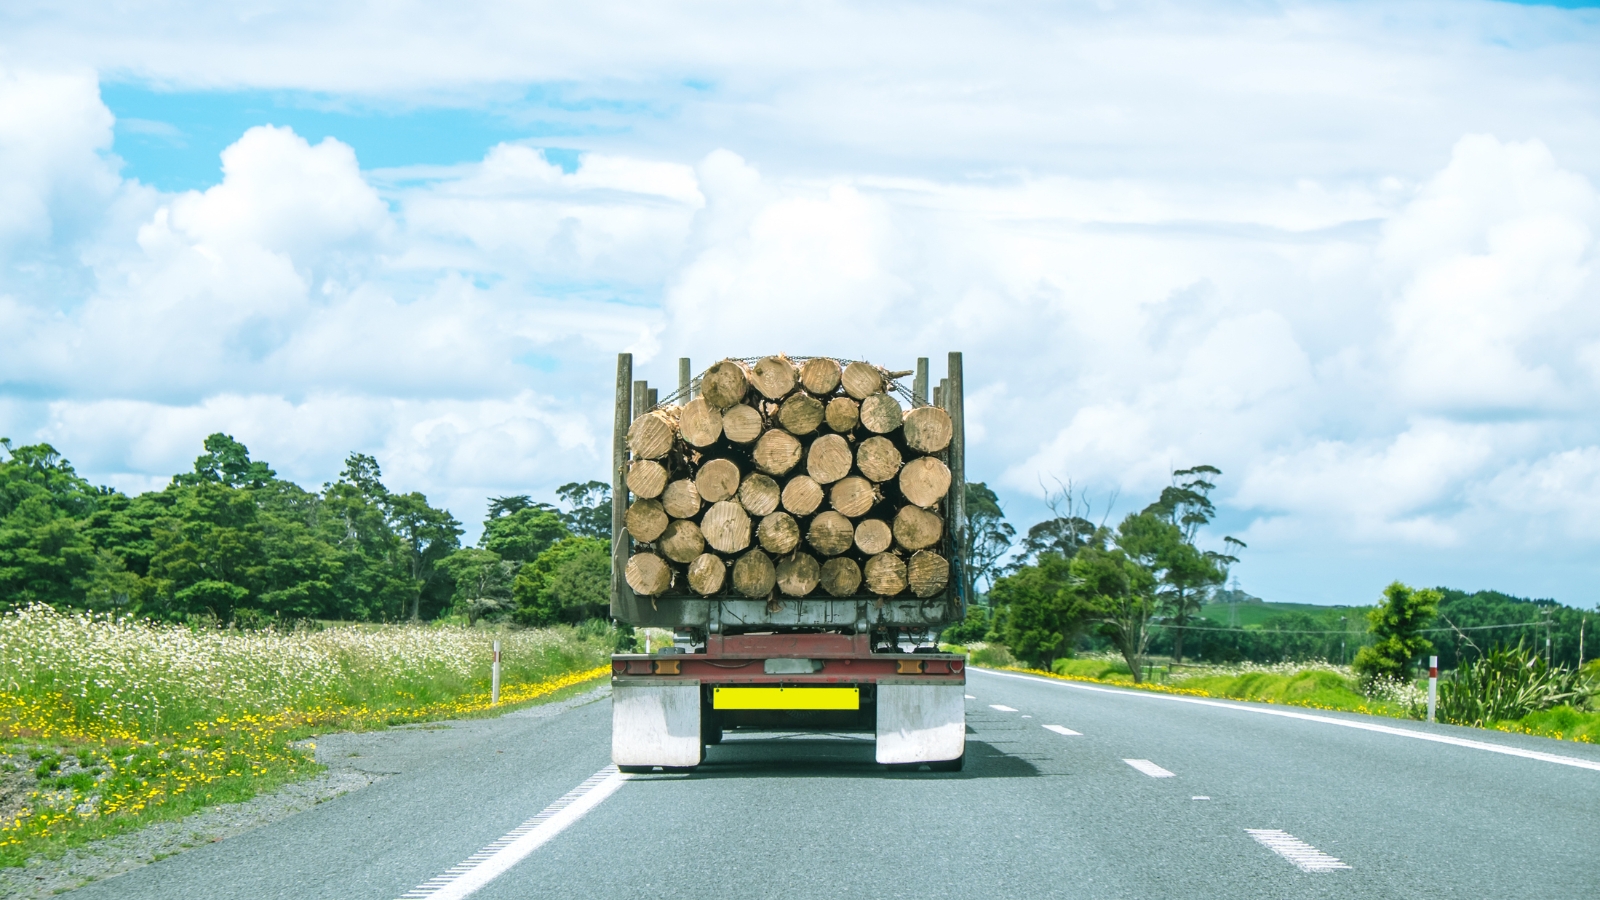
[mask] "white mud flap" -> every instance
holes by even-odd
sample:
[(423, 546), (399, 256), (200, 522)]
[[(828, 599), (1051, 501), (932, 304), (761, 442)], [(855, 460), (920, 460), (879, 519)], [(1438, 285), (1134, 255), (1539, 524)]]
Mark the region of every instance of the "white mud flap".
[(877, 689), (876, 761), (883, 764), (931, 763), (958, 759), (963, 756), (965, 743), (964, 698), (965, 686), (960, 684), (902, 684), (880, 682)]
[(698, 681), (673, 679), (613, 683), (613, 763), (620, 766), (694, 767), (701, 762), (702, 750), (700, 685)]

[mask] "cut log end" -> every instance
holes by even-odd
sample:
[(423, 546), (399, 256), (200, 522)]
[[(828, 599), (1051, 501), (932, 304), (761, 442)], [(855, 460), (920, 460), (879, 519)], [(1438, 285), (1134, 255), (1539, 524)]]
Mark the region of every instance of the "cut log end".
[(907, 580), (912, 593), (919, 598), (927, 598), (935, 596), (944, 591), (949, 582), (949, 563), (945, 558), (931, 551), (923, 550), (913, 554), (907, 563)]
[(835, 483), (830, 489), (829, 498), (832, 508), (842, 514), (853, 519), (867, 514), (881, 497), (876, 488), (867, 480), (858, 476), (849, 476)]
[(821, 585), (826, 592), (835, 597), (852, 597), (860, 587), (862, 576), (860, 568), (855, 561), (847, 557), (833, 557), (821, 565)]
[(860, 421), (859, 412), (859, 404), (853, 399), (846, 397), (837, 397), (830, 400), (825, 409), (825, 420), (829, 428), (833, 431), (840, 434), (848, 434), (854, 431)]
[(862, 426), (875, 434), (888, 434), (900, 428), (903, 420), (903, 411), (897, 400), (885, 393), (877, 393), (867, 397), (861, 402), (860, 417)]
[(656, 596), (663, 593), (671, 586), (673, 575), (671, 567), (660, 557), (653, 553), (640, 553), (632, 556), (626, 566), (625, 577), (628, 584), (637, 594), (645, 596)]
[(887, 551), (892, 546), (893, 534), (890, 524), (880, 519), (867, 519), (858, 524), (855, 529), (855, 545), (863, 553), (869, 556)]
[(949, 491), (952, 476), (948, 467), (939, 459), (929, 456), (915, 459), (906, 464), (901, 471), (898, 482), (903, 496), (910, 502), (924, 508), (931, 507), (945, 499)]
[(898, 556), (892, 553), (881, 553), (869, 559), (864, 568), (865, 581), (870, 592), (883, 597), (892, 597), (904, 592), (907, 586), (906, 565)]
[(762, 549), (777, 556), (789, 553), (798, 546), (801, 538), (800, 527), (793, 517), (783, 512), (775, 512), (763, 518), (757, 529), (757, 537)]
[(738, 466), (730, 460), (720, 458), (707, 461), (701, 467), (695, 478), (695, 483), (702, 501), (714, 503), (726, 500), (734, 496), (741, 484), (741, 476)]
[(817, 438), (811, 443), (806, 456), (806, 466), (808, 475), (818, 483), (823, 485), (832, 484), (847, 476), (853, 466), (853, 455), (849, 443), (839, 434), (826, 434)]
[(723, 433), (730, 441), (740, 444), (747, 444), (757, 439), (762, 432), (764, 425), (760, 412), (747, 404), (737, 404), (728, 408), (722, 412), (722, 421)]
[(858, 401), (884, 390), (884, 383), (882, 371), (867, 362), (851, 362), (841, 373), (841, 384), (849, 395)]
[(778, 415), (779, 422), (787, 432), (799, 436), (811, 434), (820, 426), (825, 416), (825, 409), (823, 403), (810, 395), (802, 393), (797, 393), (788, 397), (781, 406)]
[(760, 470), (771, 475), (783, 475), (790, 471), (802, 458), (804, 449), (800, 441), (788, 432), (776, 429), (771, 429), (762, 435), (757, 442), (752, 454), (753, 461)]
[(913, 409), (906, 413), (903, 420), (903, 426), (906, 443), (911, 449), (925, 453), (934, 453), (942, 451), (949, 445), (953, 432), (952, 420), (946, 411), (936, 406), (926, 406)]
[(669, 453), (676, 435), (676, 425), (671, 416), (664, 410), (651, 410), (635, 419), (629, 429), (626, 440), (633, 457), (637, 459), (658, 459)]
[(769, 476), (759, 473), (752, 473), (745, 478), (738, 492), (739, 503), (753, 516), (765, 516), (774, 512), (779, 506), (781, 493), (778, 483)]
[(687, 519), (698, 515), (702, 507), (701, 497), (694, 481), (686, 478), (671, 482), (662, 492), (661, 501), (668, 515), (676, 519)]
[(700, 526), (703, 537), (712, 548), (723, 553), (737, 553), (749, 547), (751, 538), (751, 518), (739, 504), (729, 501), (722, 501), (712, 505), (701, 520)]
[(734, 590), (750, 598), (760, 598), (770, 596), (775, 585), (776, 577), (775, 567), (766, 553), (758, 549), (753, 549), (740, 557), (733, 566), (732, 578)]
[(709, 447), (721, 437), (723, 432), (723, 417), (721, 412), (700, 396), (689, 401), (682, 409), (679, 416), (679, 431), (686, 443), (699, 448)]
[(915, 551), (929, 548), (937, 544), (942, 535), (943, 520), (936, 514), (916, 506), (905, 506), (896, 513), (893, 529), (895, 539), (904, 548)]
[(683, 564), (690, 563), (705, 552), (705, 543), (699, 527), (695, 522), (679, 519), (670, 522), (662, 533), (657, 544), (659, 550), (670, 560)]
[(691, 562), (688, 569), (688, 581), (691, 589), (702, 596), (709, 596), (722, 590), (727, 576), (727, 565), (721, 557), (711, 553), (704, 553)]
[(819, 396), (831, 393), (839, 386), (841, 375), (841, 367), (834, 359), (823, 357), (808, 359), (801, 368), (800, 379), (802, 386), (811, 394)]
[(887, 438), (880, 436), (875, 436), (862, 442), (857, 449), (856, 464), (860, 473), (873, 482), (885, 482), (895, 477), (900, 471), (902, 459), (899, 449)]
[(749, 381), (762, 395), (771, 400), (778, 400), (786, 396), (794, 389), (798, 376), (794, 363), (785, 356), (779, 355), (762, 358), (750, 370)]
[(780, 559), (776, 566), (776, 583), (779, 591), (788, 596), (797, 597), (807, 596), (817, 588), (821, 580), (821, 567), (815, 557), (803, 552), (795, 552)]
[(808, 516), (815, 512), (822, 502), (824, 495), (823, 489), (812, 477), (805, 475), (799, 475), (790, 479), (783, 489), (781, 499), (783, 509), (796, 516)]
[(702, 375), (700, 387), (702, 397), (712, 406), (718, 409), (726, 409), (740, 402), (745, 396), (749, 388), (748, 372), (742, 363), (731, 359), (726, 359), (713, 365)]
[(807, 534), (808, 543), (825, 556), (837, 556), (850, 548), (854, 540), (854, 527), (850, 520), (836, 511), (828, 511), (818, 515), (813, 519)]
[(654, 542), (665, 530), (670, 520), (661, 502), (654, 499), (637, 500), (627, 508), (625, 515), (625, 526), (629, 534), (637, 541), (648, 543)]
[(626, 481), (628, 489), (636, 498), (649, 499), (659, 497), (666, 486), (669, 478), (666, 468), (654, 460), (636, 459), (629, 465)]

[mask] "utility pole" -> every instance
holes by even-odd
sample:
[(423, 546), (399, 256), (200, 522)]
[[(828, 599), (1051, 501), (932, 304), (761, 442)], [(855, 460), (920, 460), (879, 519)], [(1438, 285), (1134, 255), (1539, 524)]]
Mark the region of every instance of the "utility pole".
[(1546, 640), (1547, 670), (1552, 664), (1551, 618), (1552, 610), (1547, 607), (1542, 610), (1545, 620)]
[(1340, 619), (1341, 625), (1341, 665), (1346, 664), (1346, 650), (1347, 630), (1346, 621), (1347, 617), (1341, 615)]

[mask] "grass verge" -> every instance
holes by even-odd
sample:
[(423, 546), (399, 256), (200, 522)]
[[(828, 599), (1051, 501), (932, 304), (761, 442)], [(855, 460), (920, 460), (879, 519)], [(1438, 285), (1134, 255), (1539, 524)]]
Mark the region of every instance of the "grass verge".
[[(319, 771), (310, 737), (325, 731), (378, 729), (392, 724), (491, 715), (560, 696), (609, 672), (610, 634), (567, 628), (495, 633), (480, 629), (409, 626), (353, 626), (293, 634), (200, 630), (84, 615), (63, 615), (40, 606), (0, 616), (0, 866), (18, 866), (34, 855), (52, 856), (71, 846), (182, 816), (208, 805), (240, 801)], [(498, 636), (504, 644), (500, 705), (490, 706), (489, 643)]]

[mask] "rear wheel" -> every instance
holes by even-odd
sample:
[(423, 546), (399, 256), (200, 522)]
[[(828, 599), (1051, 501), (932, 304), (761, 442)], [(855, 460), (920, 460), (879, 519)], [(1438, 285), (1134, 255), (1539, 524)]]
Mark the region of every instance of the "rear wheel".
[(952, 760), (948, 760), (928, 763), (930, 770), (936, 772), (957, 772), (962, 771), (964, 764), (964, 754)]
[(648, 766), (643, 766), (623, 765), (618, 767), (619, 772), (626, 774), (650, 774), (654, 767)]

